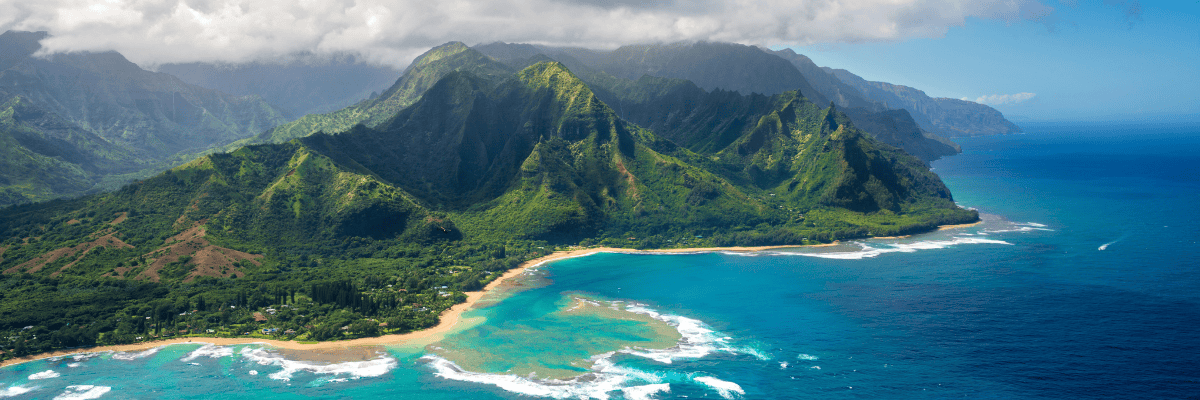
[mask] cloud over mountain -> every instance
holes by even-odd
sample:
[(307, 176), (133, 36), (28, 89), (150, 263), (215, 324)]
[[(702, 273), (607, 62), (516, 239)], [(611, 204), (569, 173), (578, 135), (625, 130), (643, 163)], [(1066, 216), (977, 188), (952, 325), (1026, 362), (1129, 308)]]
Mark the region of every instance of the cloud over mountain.
[(356, 53), (377, 62), (401, 66), (429, 47), (455, 39), (470, 43), (502, 41), (606, 48), (633, 43), (704, 40), (773, 45), (902, 40), (917, 37), (942, 37), (950, 27), (963, 25), (967, 18), (1014, 20), (1044, 18), (1055, 11), (1037, 0), (703, 0), (691, 1), (669, 0), (642, 2), (626, 0), (503, 0), (482, 2), (465, 0), (267, 0), (259, 1), (237, 0), (0, 0), (0, 30), (47, 30), (54, 36), (43, 43), (47, 51), (116, 50), (144, 66), (170, 62), (209, 61), (235, 62), (268, 59), (299, 52), (323, 54)]

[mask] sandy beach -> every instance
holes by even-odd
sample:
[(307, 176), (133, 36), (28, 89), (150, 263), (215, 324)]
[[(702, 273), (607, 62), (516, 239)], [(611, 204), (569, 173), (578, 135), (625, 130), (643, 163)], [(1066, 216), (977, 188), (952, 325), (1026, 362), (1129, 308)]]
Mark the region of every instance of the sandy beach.
[[(407, 333), (349, 340), (312, 343), (254, 338), (189, 337), (132, 344), (103, 346), (62, 350), (3, 361), (0, 365), (2, 367), (43, 359), (85, 353), (142, 351), (166, 345), (194, 343), (207, 343), (217, 345), (264, 344), (287, 351), (310, 351), (312, 358), (326, 360), (357, 358), (359, 353), (368, 354), (383, 346), (396, 346), (424, 342), (431, 342), (454, 329), (461, 321), (461, 315), (473, 307), (487, 294), (496, 290), (499, 286), (530, 269), (553, 261), (586, 256), (599, 253), (650, 254), (700, 253), (721, 251), (742, 252), (752, 252), (786, 248), (835, 246), (838, 242), (828, 244), (745, 247), (716, 247), (644, 250), (605, 247), (585, 248), (557, 252), (525, 262), (490, 283), (479, 292), (466, 292), (467, 298), (465, 302), (456, 305), (442, 313), (438, 325), (424, 330)], [(947, 226), (940, 229), (947, 229), (960, 226)]]
[(938, 227), (938, 231), (944, 230), (971, 227), (979, 225), (983, 223), (982, 219), (973, 223), (966, 224), (950, 225), (943, 225)]

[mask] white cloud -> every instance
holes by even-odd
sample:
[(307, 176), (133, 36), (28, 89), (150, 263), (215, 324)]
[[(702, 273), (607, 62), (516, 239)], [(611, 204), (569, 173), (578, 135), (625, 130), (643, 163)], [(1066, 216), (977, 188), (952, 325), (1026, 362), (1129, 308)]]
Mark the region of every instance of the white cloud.
[(42, 43), (49, 52), (117, 50), (139, 64), (151, 65), (168, 62), (264, 60), (300, 51), (321, 54), (356, 53), (374, 61), (402, 66), (428, 48), (454, 39), (473, 44), (500, 41), (606, 48), (635, 43), (711, 40), (763, 45), (802, 45), (825, 43), (904, 40), (915, 37), (942, 37), (950, 27), (963, 25), (968, 18), (1007, 20), (1042, 19), (1055, 11), (1037, 0), (669, 0), (650, 1), (604, 0), (71, 0), (0, 0), (0, 30), (47, 30), (53, 36)]
[(1023, 93), (1011, 94), (997, 94), (981, 96), (973, 100), (965, 97), (960, 100), (973, 101), (977, 103), (988, 105), (999, 105), (1020, 103), (1036, 97), (1036, 93), (1022, 92)]

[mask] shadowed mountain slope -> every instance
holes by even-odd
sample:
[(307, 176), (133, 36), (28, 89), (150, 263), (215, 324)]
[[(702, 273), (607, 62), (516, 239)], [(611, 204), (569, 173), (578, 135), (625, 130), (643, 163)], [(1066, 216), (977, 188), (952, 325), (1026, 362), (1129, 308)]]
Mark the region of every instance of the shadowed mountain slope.
[[(46, 33), (10, 32), (0, 35), (0, 102), (18, 106), (3, 126), (5, 136), (24, 138), (16, 142), (23, 148), (10, 151), (27, 154), (31, 169), (0, 174), (9, 178), (16, 173), (26, 184), (5, 187), (5, 204), (73, 195), (118, 186), (137, 176), (148, 176), (216, 147), (256, 134), (283, 121), (281, 115), (257, 97), (238, 97), (187, 84), (170, 75), (145, 71), (115, 52), (55, 54), (42, 58), (33, 56)], [(53, 180), (71, 175), (70, 184), (34, 182), (40, 179)], [(54, 173), (41, 166), (58, 163)], [(86, 173), (71, 172), (77, 167)]]
[(451, 42), (431, 49), (415, 59), (396, 82), (379, 96), (331, 113), (307, 115), (299, 119), (277, 127), (253, 139), (252, 143), (276, 143), (310, 135), (318, 132), (341, 133), (358, 124), (373, 127), (392, 117), (396, 113), (412, 104), (435, 83), (450, 72), (462, 70), (486, 77), (510, 74), (514, 70), (505, 65), (494, 61), (459, 42)]
[[(744, 95), (772, 95), (795, 90), (819, 104), (827, 104), (826, 98), (835, 98), (854, 120), (861, 119), (860, 127), (888, 143), (904, 149), (926, 161), (958, 153), (958, 148), (949, 141), (913, 128), (916, 123), (907, 123), (908, 115), (884, 112), (884, 107), (862, 97), (857, 90), (840, 82), (831, 75), (821, 72), (817, 81), (825, 90), (815, 88), (796, 67), (783, 58), (755, 47), (718, 43), (710, 43), (628, 46), (609, 52), (567, 48), (556, 48), (496, 42), (474, 48), (513, 67), (521, 67), (543, 59), (553, 59), (563, 62), (590, 84), (617, 97), (645, 97), (644, 93), (632, 93), (644, 77), (662, 77), (691, 82), (698, 88), (709, 91), (721, 90), (738, 92)], [(643, 98), (640, 105), (628, 107), (614, 103), (614, 107), (622, 117), (644, 125), (644, 121), (631, 114), (639, 107), (649, 107), (661, 112), (676, 114), (687, 109), (668, 110), (659, 105), (646, 104)], [(686, 106), (685, 103), (674, 102), (674, 106)]]

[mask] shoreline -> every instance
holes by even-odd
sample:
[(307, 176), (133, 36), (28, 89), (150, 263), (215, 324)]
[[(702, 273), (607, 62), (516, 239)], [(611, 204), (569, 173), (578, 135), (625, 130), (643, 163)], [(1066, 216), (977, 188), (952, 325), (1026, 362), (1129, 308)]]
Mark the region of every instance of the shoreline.
[(948, 225), (942, 225), (937, 228), (937, 231), (940, 231), (952, 229), (964, 228), (978, 226), (984, 222), (981, 217), (978, 221), (971, 223), (966, 224)]
[[(426, 339), (449, 332), (462, 320), (461, 315), (473, 307), (486, 295), (493, 292), (505, 282), (522, 274), (527, 270), (552, 262), (571, 258), (584, 257), (599, 253), (640, 254), (695, 254), (727, 251), (734, 252), (752, 252), (791, 248), (836, 246), (841, 243), (836, 241), (832, 243), (808, 245), (796, 245), (713, 247), (641, 250), (609, 247), (598, 247), (556, 251), (544, 256), (524, 262), (504, 274), (477, 292), (464, 292), (467, 296), (466, 301), (453, 306), (442, 313), (436, 326), (422, 330), (400, 334), (394, 334), (375, 337), (313, 343), (255, 338), (189, 337), (131, 344), (97, 346), (93, 347), (59, 350), (0, 361), (0, 368), (44, 359), (91, 353), (143, 351), (164, 346), (179, 344), (211, 344), (221, 346), (249, 344), (263, 344), (281, 349), (292, 350), (336, 350), (366, 346), (395, 346)], [(951, 229), (979, 225), (982, 221), (969, 224), (939, 226), (937, 230)]]

